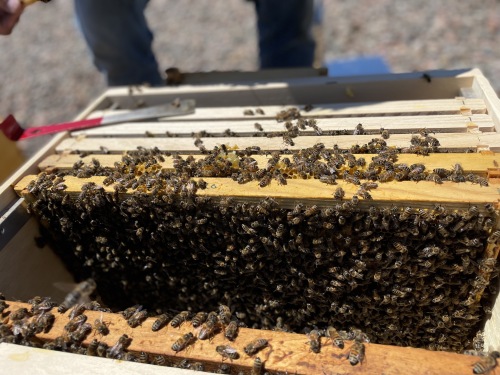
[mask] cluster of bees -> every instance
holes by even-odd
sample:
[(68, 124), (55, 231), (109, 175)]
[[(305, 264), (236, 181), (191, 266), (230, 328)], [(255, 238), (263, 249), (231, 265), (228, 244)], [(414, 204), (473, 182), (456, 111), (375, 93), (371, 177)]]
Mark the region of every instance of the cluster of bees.
[[(43, 173), (28, 188), (35, 200), (27, 207), (46, 224), (44, 230), (56, 251), (77, 278), (91, 277), (97, 281), (99, 295), (114, 311), (136, 303), (162, 315), (184, 311), (202, 311), (223, 304), (231, 305), (238, 319), (251, 327), (271, 330), (286, 320), (286, 330), (298, 332), (309, 326), (331, 326), (362, 330), (376, 343), (458, 351), (471, 347), (474, 335), (490, 311), (490, 299), (499, 292), (489, 280), (499, 275), (496, 260), (485, 254), (486, 246), (500, 241), (500, 232), (494, 230), (498, 214), (492, 205), (474, 206), (461, 210), (450, 210), (438, 204), (429, 209), (396, 206), (380, 207), (370, 206), (371, 190), (393, 180), (469, 182), (487, 186), (487, 179), (473, 174), (467, 174), (458, 163), (450, 169), (439, 168), (428, 171), (423, 163), (408, 165), (397, 162), (399, 153), (406, 152), (421, 154), (437, 151), (440, 142), (425, 128), (411, 138), (409, 148), (389, 148), (385, 140), (390, 135), (384, 130), (369, 142), (343, 150), (321, 144), (294, 152), (271, 152), (266, 165), (259, 166), (253, 155), (265, 153), (257, 146), (233, 151), (223, 145), (205, 153), (202, 159), (174, 157), (174, 172), (163, 169), (160, 164), (168, 153), (143, 149), (130, 152), (112, 168), (101, 166), (97, 159), (87, 166), (77, 162), (71, 171)], [(257, 202), (239, 202), (230, 198), (212, 199), (196, 193), (206, 187), (203, 177), (229, 177), (240, 183), (256, 181), (264, 188), (273, 181), (285, 186), (289, 178), (315, 178), (332, 187), (332, 201), (321, 206), (298, 204), (291, 208), (283, 207), (270, 197)], [(115, 193), (106, 193), (102, 187), (93, 183), (85, 184), (79, 196), (71, 197), (65, 192), (64, 177), (69, 174), (80, 177), (105, 176), (104, 185), (114, 185)], [(278, 115), (288, 132), (303, 126), (317, 127), (314, 121), (303, 119), (292, 110)], [(356, 196), (346, 201), (342, 188), (333, 188), (338, 179), (358, 186)], [(368, 160), (358, 154), (364, 153), (377, 154)], [(356, 126), (355, 133), (364, 134), (363, 126)]]
[[(104, 337), (110, 333), (109, 322), (105, 322), (102, 317), (95, 320), (94, 325), (89, 323), (85, 311), (89, 310), (93, 311), (110, 312), (110, 309), (103, 307), (95, 301), (88, 300), (96, 286), (94, 279), (88, 279), (78, 284), (59, 306), (48, 297), (35, 297), (29, 301), (30, 309), (23, 307), (3, 313), (9, 307), (0, 293), (2, 310), (0, 314), (8, 317), (0, 323), (0, 342), (11, 343), (73, 353), (164, 366), (166, 365), (202, 371), (206, 370), (202, 362), (195, 362), (184, 359), (176, 364), (170, 361), (163, 355), (152, 355), (145, 352), (135, 353), (127, 350), (134, 338), (123, 333), (112, 347), (96, 338), (84, 346), (83, 342), (94, 330), (94, 336)], [(208, 340), (220, 331), (231, 342), (237, 338), (239, 327), (245, 325), (232, 315), (230, 307), (221, 304), (217, 311), (192, 313), (184, 310), (172, 317), (167, 314), (159, 315), (150, 327), (153, 332), (157, 332), (168, 324), (175, 328), (190, 320), (195, 332), (185, 333), (170, 346), (175, 353), (185, 350), (197, 340)], [(337, 330), (330, 326), (325, 330), (313, 329), (307, 334), (311, 352), (319, 353), (321, 349), (321, 336), (327, 336), (335, 347), (344, 349), (344, 340), (354, 340), (346, 357), (352, 366), (362, 363), (364, 356), (364, 342), (369, 342), (368, 336), (359, 330), (349, 332)], [(57, 307), (58, 312), (62, 314), (69, 310), (63, 334), (51, 340), (43, 341), (35, 335), (42, 332), (47, 333), (53, 328), (55, 317), (51, 311)], [(136, 305), (119, 312), (132, 328), (143, 324), (148, 314), (142, 306)], [(248, 356), (254, 356), (270, 345), (266, 338), (257, 338), (246, 344), (242, 351)], [(222, 361), (229, 359), (231, 362), (240, 358), (240, 353), (230, 345), (217, 345), (214, 350), (221, 356)], [(264, 361), (255, 356), (251, 375), (259, 375), (264, 373)], [(223, 362), (216, 371), (220, 373), (231, 373), (231, 366)], [(282, 325), (274, 329), (283, 329)]]

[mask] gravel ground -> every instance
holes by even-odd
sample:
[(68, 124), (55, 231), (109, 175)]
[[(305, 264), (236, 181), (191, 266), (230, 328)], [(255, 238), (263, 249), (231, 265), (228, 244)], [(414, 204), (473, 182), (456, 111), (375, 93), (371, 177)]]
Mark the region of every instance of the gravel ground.
[[(479, 67), (499, 93), (500, 89), (500, 1), (484, 0), (480, 2), (448, 0), (423, 1), (363, 0), (324, 0), (324, 35), (326, 59), (341, 59), (364, 55), (383, 55), (394, 73), (419, 70)], [(54, 0), (48, 4), (35, 4), (27, 9), (14, 33), (8, 37), (0, 37), (0, 66), (3, 71), (0, 88), (0, 117), (12, 112), (25, 124), (40, 124), (71, 119), (105, 89), (104, 80), (94, 68), (76, 26), (71, 1)], [(252, 3), (241, 0), (154, 0), (148, 6), (148, 18), (156, 36), (155, 48), (161, 67), (177, 66), (186, 71), (235, 70), (257, 70), (257, 54), (255, 16)]]

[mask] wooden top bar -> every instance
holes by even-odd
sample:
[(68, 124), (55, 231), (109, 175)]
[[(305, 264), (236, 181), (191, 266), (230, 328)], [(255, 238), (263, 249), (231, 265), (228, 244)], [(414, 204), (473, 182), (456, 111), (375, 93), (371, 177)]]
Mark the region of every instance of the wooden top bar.
[[(120, 314), (85, 311), (91, 325), (97, 318), (109, 323), (110, 333), (106, 336), (92, 333), (82, 342), (85, 347), (95, 338), (106, 343), (110, 346), (114, 345), (122, 334), (127, 334), (132, 340), (128, 350), (134, 352), (144, 352), (156, 355), (164, 355), (169, 363), (177, 363), (184, 359), (205, 363), (205, 370), (216, 370), (222, 362), (222, 358), (214, 349), (219, 345), (230, 345), (239, 352), (240, 358), (232, 361), (225, 360), (232, 368), (233, 372), (242, 371), (249, 372), (256, 356), (261, 358), (267, 371), (298, 374), (426, 374), (452, 375), (470, 374), (474, 363), (478, 361), (478, 357), (446, 352), (431, 351), (420, 349), (372, 344), (365, 344), (365, 360), (360, 364), (352, 367), (346, 358), (352, 343), (346, 340), (345, 349), (338, 349), (326, 338), (321, 339), (322, 344), (320, 353), (315, 353), (310, 350), (307, 336), (303, 334), (241, 328), (235, 342), (230, 342), (220, 333), (216, 334), (209, 340), (197, 340), (185, 350), (175, 353), (171, 348), (172, 344), (184, 334), (190, 332), (198, 334), (189, 321), (176, 328), (168, 325), (155, 333), (150, 329), (156, 318), (149, 318), (139, 327), (131, 328)], [(64, 326), (68, 321), (69, 312), (60, 315), (54, 308), (51, 312), (57, 317), (52, 328), (48, 333), (41, 333), (36, 336), (45, 341), (52, 340), (64, 333)], [(262, 350), (257, 355), (247, 356), (242, 349), (253, 340), (259, 338), (267, 339), (270, 346)], [(29, 304), (7, 301), (10, 306), (7, 311), (12, 311), (22, 307), (30, 308)]]

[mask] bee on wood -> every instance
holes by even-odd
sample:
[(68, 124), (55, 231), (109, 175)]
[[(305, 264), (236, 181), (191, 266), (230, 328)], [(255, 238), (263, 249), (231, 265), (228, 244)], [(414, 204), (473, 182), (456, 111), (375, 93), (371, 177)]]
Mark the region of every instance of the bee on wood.
[(88, 323), (82, 323), (75, 331), (71, 332), (69, 336), (72, 341), (79, 343), (83, 341), (89, 334), (92, 330), (92, 325)]
[(31, 306), (30, 312), (34, 315), (42, 314), (42, 313), (50, 311), (53, 308), (57, 306), (57, 303), (51, 301), (49, 297), (42, 299), (41, 297), (37, 297), (40, 299), (34, 299), (27, 302), (30, 303), (32, 307)]
[(224, 358), (228, 358), (231, 360), (235, 360), (239, 358), (239, 354), (235, 349), (228, 345), (218, 345), (216, 348), (216, 352), (222, 356)]
[(159, 330), (165, 326), (168, 322), (169, 318), (168, 314), (161, 314), (161, 315), (157, 317), (152, 326), (152, 331), (155, 332)]
[(232, 320), (227, 326), (224, 333), (225, 337), (229, 339), (230, 341), (234, 341), (238, 333), (238, 327), (239, 329), (238, 323), (236, 320)]
[(390, 136), (389, 131), (387, 129), (381, 128), (380, 131), (381, 137), (384, 139), (388, 139)]
[(330, 326), (329, 326), (326, 331), (326, 335), (332, 340), (333, 345), (334, 345), (339, 348), (342, 349), (344, 348), (344, 342), (341, 336), (337, 330), (334, 327)]
[(427, 83), (431, 83), (432, 82), (432, 78), (428, 73), (424, 73), (423, 72), (422, 77)]
[(81, 314), (70, 320), (64, 327), (64, 329), (68, 332), (73, 332), (78, 329), (81, 325), (85, 323), (87, 319), (87, 316), (83, 314)]
[(192, 322), (192, 324), (194, 328), (196, 328), (198, 327), (206, 321), (208, 314), (209, 313), (203, 312), (199, 312), (193, 317)]
[(348, 171), (345, 171), (343, 175), (343, 178), (345, 181), (355, 185), (360, 185), (360, 179), (352, 175), (350, 175)]
[(124, 334), (123, 334), (112, 347), (107, 350), (106, 353), (107, 358), (118, 359), (119, 359), (123, 356), (124, 352), (124, 351), (130, 344), (132, 340), (128, 335)]
[(264, 130), (261, 124), (256, 122), (254, 125), (255, 129), (261, 132)]
[(30, 312), (26, 308), (22, 307), (24, 308), (20, 308), (14, 311), (9, 315), (9, 319), (13, 321), (18, 321), (31, 316)]
[(96, 349), (97, 356), (102, 357), (106, 357), (108, 349), (108, 345), (104, 342), (100, 341), (102, 342), (98, 342), (98, 345)]
[(190, 332), (183, 335), (175, 342), (172, 345), (171, 349), (177, 353), (178, 352), (183, 350), (195, 340), (194, 334)]
[(202, 325), (198, 334), (198, 339), (203, 340), (208, 339), (215, 331), (217, 329), (218, 317), (217, 313), (211, 311), (208, 315), (206, 320)]
[(160, 366), (164, 366), (166, 363), (167, 362), (165, 356), (161, 355), (156, 355), (153, 359), (152, 364), (155, 365)]
[(96, 287), (96, 282), (92, 279), (88, 279), (76, 285), (74, 289), (69, 293), (66, 296), (63, 302), (59, 305), (58, 310), (59, 313), (64, 313), (70, 308), (79, 303), (83, 302), (88, 299), (88, 298), (94, 291)]
[(272, 174), (271, 173), (267, 173), (260, 179), (259, 184), (259, 185), (262, 189), (263, 188), (267, 186), (271, 183), (272, 178)]
[(308, 335), (309, 339), (309, 343), (311, 351), (315, 353), (319, 353), (320, 352), (321, 344), (320, 337), (321, 339), (321, 332), (316, 329), (310, 331)]
[(320, 181), (321, 182), (329, 185), (333, 185), (336, 184), (336, 176), (334, 175), (320, 175), (319, 179)]
[(262, 375), (264, 367), (263, 368), (263, 363), (259, 356), (254, 359), (254, 362), (251, 371), (251, 375)]
[(243, 115), (248, 116), (253, 116), (255, 115), (254, 111), (250, 109), (247, 109), (243, 111)]
[(137, 309), (127, 321), (128, 325), (133, 328), (134, 328), (140, 325), (144, 322), (148, 315), (147, 311), (142, 309)]
[(86, 351), (86, 355), (93, 356), (97, 356), (97, 349), (99, 345), (99, 340), (95, 339), (93, 339), (89, 344)]
[(104, 322), (102, 318), (102, 313), (100, 319), (96, 319), (94, 323), (94, 328), (96, 332), (103, 336), (108, 335), (110, 331), (109, 332), (109, 327), (108, 327), (110, 323), (108, 323)]
[(222, 363), (219, 367), (216, 372), (218, 374), (231, 374), (231, 368), (228, 364)]
[(140, 305), (134, 305), (134, 306), (127, 308), (119, 313), (127, 320), (131, 318), (136, 312), (142, 310), (142, 306)]
[(356, 127), (354, 131), (353, 130), (353, 135), (362, 135), (366, 134), (364, 130), (363, 126), (360, 122)]
[(218, 316), (219, 322), (223, 325), (225, 325), (229, 324), (231, 317), (231, 312), (229, 307), (225, 305), (220, 305), (219, 308), (219, 312)]
[(256, 108), (255, 112), (256, 114), (265, 115), (265, 114), (264, 110), (260, 108)]
[(48, 312), (44, 312), (38, 316), (35, 322), (36, 329), (36, 333), (39, 333), (43, 332), (45, 333), (49, 332), (52, 327), (55, 320), (55, 317), (52, 313)]
[(476, 362), (473, 366), (473, 373), (476, 374), (487, 374), (497, 366), (497, 359), (500, 358), (500, 352), (496, 351), (494, 351), (483, 357), (480, 361)]
[(244, 352), (248, 355), (250, 356), (255, 354), (262, 349), (268, 346), (268, 340), (264, 339), (256, 339), (251, 342), (244, 347)]
[(170, 325), (175, 328), (179, 327), (183, 322), (187, 321), (190, 315), (190, 312), (188, 311), (183, 311), (178, 314), (171, 320)]
[(356, 339), (355, 339), (352, 346), (351, 347), (348, 355), (348, 359), (351, 365), (354, 366), (363, 361), (364, 357), (365, 348), (364, 344), (360, 341)]
[(342, 198), (346, 195), (345, 194), (344, 190), (340, 187), (338, 187), (335, 191), (333, 195), (334, 199), (339, 200), (344, 199)]

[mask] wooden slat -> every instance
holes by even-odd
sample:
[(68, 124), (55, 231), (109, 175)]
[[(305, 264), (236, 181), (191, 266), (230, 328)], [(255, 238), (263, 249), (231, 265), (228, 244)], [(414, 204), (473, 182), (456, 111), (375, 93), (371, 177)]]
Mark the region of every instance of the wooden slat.
[[(361, 117), (329, 118), (318, 119), (318, 125), (324, 132), (331, 131), (340, 131), (347, 130), (352, 132), (359, 123), (363, 124), (364, 129), (371, 134), (379, 134), (381, 128), (387, 129), (391, 134), (416, 132), (422, 128), (426, 128), (433, 132), (442, 133), (477, 131), (486, 132), (494, 131), (494, 123), (489, 115), (478, 114), (470, 116), (454, 115), (406, 116)], [(284, 124), (273, 119), (247, 118), (230, 121), (226, 120), (220, 121), (215, 120), (208, 123), (204, 121), (173, 121), (124, 123), (116, 125), (104, 126), (86, 130), (72, 132), (72, 136), (86, 135), (88, 137), (93, 136), (111, 136), (116, 137), (129, 136), (145, 136), (146, 132), (151, 136), (165, 136), (167, 132), (180, 136), (190, 136), (194, 133), (205, 131), (212, 136), (222, 136), (228, 128), (239, 136), (252, 136), (260, 133), (255, 127), (255, 123), (259, 123), (263, 128), (265, 133), (284, 132)], [(299, 133), (313, 135), (315, 130), (309, 128)]]
[[(499, 203), (498, 185), (483, 187), (476, 184), (445, 182), (438, 186), (434, 182), (424, 181), (417, 182), (409, 181), (380, 183), (378, 188), (370, 192), (374, 200), (360, 201), (360, 207), (367, 208), (372, 205), (377, 206), (384, 206), (396, 204), (407, 205), (416, 208), (432, 208), (436, 204), (441, 204), (449, 208), (460, 209), (468, 208), (472, 204), (483, 205), (487, 203)], [(339, 202), (332, 198), (336, 187), (342, 187), (345, 192), (345, 199), (351, 199), (359, 187), (355, 185), (347, 183), (343, 180), (339, 180), (337, 185), (327, 185), (316, 179), (293, 179), (287, 180), (287, 185), (279, 185), (273, 180), (269, 186), (261, 188), (256, 181), (241, 185), (229, 178), (204, 178), (208, 185), (207, 189), (198, 191), (197, 195), (212, 197), (231, 197), (250, 202), (254, 202), (267, 197), (273, 197), (284, 207), (292, 207), (299, 202), (321, 206), (330, 206)], [(70, 176), (66, 176), (64, 182), (67, 187), (65, 192), (72, 196), (80, 194), (82, 185), (91, 181), (102, 186), (103, 176), (95, 176), (87, 179)], [(27, 197), (29, 194), (26, 188), (31, 181), (35, 180), (37, 176), (26, 176), (15, 187), (16, 192), (21, 196)], [(114, 192), (113, 186), (103, 186), (106, 192)], [(126, 193), (134, 193), (131, 189)]]
[[(313, 102), (313, 109), (308, 112), (302, 111), (303, 117), (354, 117), (377, 116), (444, 115), (460, 114), (467, 116), (474, 114), (486, 114), (486, 105), (482, 99), (467, 99), (459, 97), (452, 99), (446, 99), (398, 100), (378, 102), (367, 102), (339, 103), (334, 101), (326, 103), (318, 102)], [(251, 117), (256, 120), (271, 119), (280, 111), (291, 108), (303, 109), (306, 102), (299, 105), (295, 104), (279, 105), (262, 105), (258, 107), (264, 111), (264, 115), (245, 116), (243, 112), (247, 109), (255, 110), (256, 106), (233, 106), (207, 107), (197, 106), (195, 113), (181, 116), (170, 117), (165, 121), (236, 120)], [(116, 114), (126, 112), (122, 110), (106, 110), (93, 112), (90, 117), (99, 117), (105, 114)]]
[[(486, 177), (488, 169), (497, 168), (500, 163), (500, 154), (492, 153), (440, 153), (438, 154), (431, 154), (425, 157), (409, 154), (399, 154), (397, 162), (410, 165), (414, 163), (423, 163), (429, 171), (438, 168), (443, 168), (450, 169), (455, 163), (460, 163), (465, 173), (473, 173)], [(41, 171), (49, 169), (68, 170), (72, 168), (75, 163), (81, 161), (85, 164), (91, 164), (93, 159), (97, 159), (103, 167), (113, 167), (115, 162), (121, 162), (122, 156), (117, 154), (92, 154), (82, 158), (76, 154), (56, 154), (46, 157), (38, 166)], [(271, 156), (259, 155), (254, 155), (253, 157), (261, 168), (267, 165), (267, 161)], [(165, 157), (165, 162), (160, 163), (163, 169), (173, 170), (173, 157)], [(355, 158), (362, 157), (369, 163), (376, 154), (355, 154)], [(205, 155), (194, 155), (195, 160), (203, 159)], [(181, 155), (185, 159), (188, 155)]]
[[(100, 152), (102, 147), (106, 148), (109, 152), (118, 153), (129, 150), (136, 150), (138, 146), (150, 149), (156, 147), (161, 150), (175, 152), (199, 153), (199, 149), (194, 144), (193, 139), (185, 138), (142, 138), (133, 137), (129, 138), (73, 138), (62, 141), (55, 150), (58, 152), (71, 151)], [(357, 144), (361, 145), (369, 142), (375, 137), (371, 135), (347, 135), (345, 136), (302, 136), (294, 139), (295, 145), (290, 147), (284, 143), (282, 137), (267, 138), (263, 137), (210, 137), (203, 140), (203, 145), (208, 149), (212, 149), (216, 146), (223, 144), (231, 147), (236, 146), (241, 149), (257, 145), (262, 149), (271, 151), (284, 149), (295, 150), (311, 147), (318, 143), (324, 143), (327, 148), (331, 148), (336, 143), (340, 149), (348, 149)], [(487, 150), (489, 145), (491, 151), (500, 151), (499, 135), (495, 133), (483, 133), (479, 134), (469, 133), (441, 133), (438, 137), (442, 149), (457, 152), (480, 149)], [(411, 137), (406, 134), (394, 134), (387, 141), (387, 145), (400, 148), (409, 147)]]
[[(82, 343), (86, 347), (94, 337), (112, 347), (122, 334), (127, 334), (132, 340), (128, 350), (134, 352), (145, 352), (155, 355), (164, 355), (169, 363), (174, 364), (184, 359), (205, 363), (205, 369), (214, 372), (222, 362), (222, 357), (214, 351), (217, 345), (230, 345), (239, 352), (241, 358), (231, 361), (225, 360), (232, 368), (232, 374), (241, 371), (250, 372), (255, 356), (261, 357), (267, 371), (300, 374), (321, 374), (344, 373), (374, 374), (378, 373), (393, 374), (451, 374), (455, 375), (472, 373), (472, 366), (478, 361), (478, 357), (446, 352), (437, 352), (420, 349), (371, 344), (366, 344), (365, 359), (361, 364), (352, 367), (346, 358), (352, 343), (347, 342), (344, 349), (338, 349), (323, 337), (320, 353), (313, 353), (309, 348), (307, 335), (299, 334), (241, 328), (235, 342), (230, 342), (220, 333), (208, 340), (197, 340), (188, 349), (175, 353), (171, 348), (172, 344), (186, 332), (198, 333), (189, 322), (182, 324), (180, 328), (174, 328), (168, 325), (157, 332), (152, 332), (151, 328), (154, 318), (149, 318), (139, 327), (131, 328), (121, 316), (116, 314), (86, 311), (88, 322), (93, 323), (97, 318), (109, 323), (110, 333), (106, 336), (90, 334)], [(64, 334), (64, 326), (68, 321), (68, 313), (61, 315), (54, 308), (52, 312), (56, 317), (53, 328), (47, 333), (43, 333), (36, 335), (43, 341), (52, 340)], [(253, 356), (246, 355), (243, 350), (248, 343), (260, 337), (268, 340), (269, 346)], [(31, 307), (27, 304), (18, 302), (6, 301), (10, 305), (9, 312), (21, 307)]]

